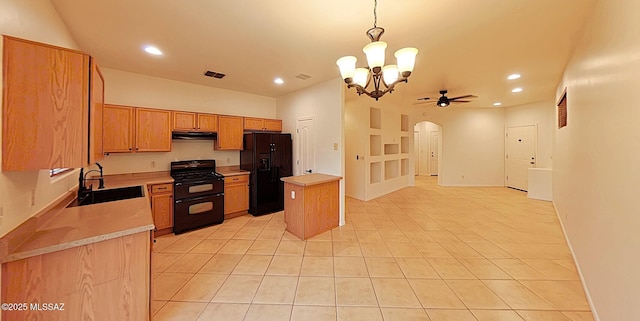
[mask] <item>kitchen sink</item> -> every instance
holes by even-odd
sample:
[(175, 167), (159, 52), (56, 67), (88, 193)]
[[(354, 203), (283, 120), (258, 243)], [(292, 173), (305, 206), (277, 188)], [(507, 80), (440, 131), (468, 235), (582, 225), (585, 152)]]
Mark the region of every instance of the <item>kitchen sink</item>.
[(81, 199), (77, 199), (66, 207), (84, 206), (94, 204), (109, 202), (128, 199), (135, 198), (144, 197), (144, 190), (143, 186), (132, 186), (130, 187), (118, 188), (112, 189), (98, 190), (94, 190), (89, 193), (85, 198)]

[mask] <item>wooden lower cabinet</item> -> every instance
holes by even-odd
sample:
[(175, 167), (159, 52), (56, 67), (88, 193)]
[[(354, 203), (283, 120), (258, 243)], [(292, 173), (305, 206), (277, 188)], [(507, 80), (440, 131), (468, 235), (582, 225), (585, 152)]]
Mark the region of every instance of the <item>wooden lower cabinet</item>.
[[(27, 310), (2, 310), (0, 320), (39, 320), (46, 321), (81, 320), (105, 321), (112, 320), (127, 320), (131, 321), (150, 320), (151, 278), (151, 230), (138, 233), (31, 257), (2, 264), (2, 283), (1, 294), (3, 303), (27, 304)], [(51, 304), (46, 308), (55, 308), (54, 303), (65, 310), (43, 310), (43, 303)], [(33, 309), (38, 307), (32, 303), (40, 303), (40, 309)]]
[(165, 183), (163, 184), (157, 184), (149, 185), (150, 196), (152, 213), (155, 226), (157, 231), (156, 234), (158, 236), (170, 233), (172, 232), (173, 222), (173, 207), (174, 203), (173, 198), (173, 183)]
[(249, 206), (249, 177), (248, 173), (243, 175), (238, 175), (225, 177), (224, 198), (224, 207), (225, 219), (231, 218), (237, 216), (247, 213)]

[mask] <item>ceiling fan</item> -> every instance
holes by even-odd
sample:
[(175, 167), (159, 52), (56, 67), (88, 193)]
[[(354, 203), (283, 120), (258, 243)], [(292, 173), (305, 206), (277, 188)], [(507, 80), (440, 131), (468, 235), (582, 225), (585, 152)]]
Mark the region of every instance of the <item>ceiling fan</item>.
[[(435, 103), (440, 107), (446, 107), (450, 105), (452, 103), (465, 103), (470, 102), (470, 100), (466, 100), (464, 99), (469, 99), (478, 98), (477, 96), (473, 95), (466, 95), (450, 98), (446, 96), (446, 95), (448, 91), (446, 90), (440, 90), (439, 92), (442, 96), (437, 99), (439, 100)], [(426, 101), (432, 99), (428, 97), (421, 97), (423, 98), (418, 98), (417, 100), (426, 102)], [(423, 102), (419, 102), (415, 104), (419, 104)]]

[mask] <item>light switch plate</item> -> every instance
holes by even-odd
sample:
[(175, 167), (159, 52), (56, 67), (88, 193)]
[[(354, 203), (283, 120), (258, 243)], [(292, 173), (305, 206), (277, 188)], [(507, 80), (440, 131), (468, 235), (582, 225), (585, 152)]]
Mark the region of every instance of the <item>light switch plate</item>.
[(295, 191), (291, 191), (291, 199), (295, 199)]

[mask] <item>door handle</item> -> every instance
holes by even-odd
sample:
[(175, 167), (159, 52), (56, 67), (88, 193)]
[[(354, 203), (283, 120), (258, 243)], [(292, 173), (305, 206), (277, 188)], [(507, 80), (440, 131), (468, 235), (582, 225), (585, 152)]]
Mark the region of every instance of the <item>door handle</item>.
[(534, 162), (530, 162), (531, 165), (532, 163), (532, 165), (536, 163)]
[(312, 171), (310, 168), (309, 170), (305, 170), (306, 173), (312, 173)]

